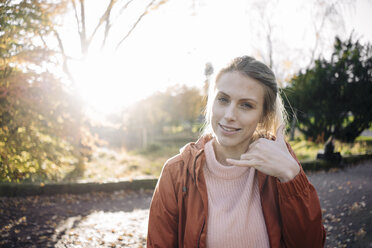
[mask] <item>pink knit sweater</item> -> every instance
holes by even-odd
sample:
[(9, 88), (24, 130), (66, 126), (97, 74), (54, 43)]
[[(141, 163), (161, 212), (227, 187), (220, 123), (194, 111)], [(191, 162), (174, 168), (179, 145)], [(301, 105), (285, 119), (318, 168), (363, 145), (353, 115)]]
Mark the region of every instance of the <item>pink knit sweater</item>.
[(214, 138), (205, 145), (206, 165), (204, 168), (204, 174), (207, 186), (208, 196), (208, 214), (207, 247), (216, 248), (260, 247), (261, 248), (269, 247), (269, 241), (260, 201), (259, 190), (254, 168), (231, 166), (225, 166), (217, 162), (213, 147)]

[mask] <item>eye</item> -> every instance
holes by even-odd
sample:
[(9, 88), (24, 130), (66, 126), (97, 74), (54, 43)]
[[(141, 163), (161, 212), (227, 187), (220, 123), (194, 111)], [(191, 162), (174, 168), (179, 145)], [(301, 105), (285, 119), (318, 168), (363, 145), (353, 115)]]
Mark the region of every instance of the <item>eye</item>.
[(217, 98), (219, 102), (223, 103), (227, 103), (230, 101), (225, 97), (222, 96)]
[(246, 109), (249, 109), (253, 107), (250, 103), (242, 103), (241, 106)]

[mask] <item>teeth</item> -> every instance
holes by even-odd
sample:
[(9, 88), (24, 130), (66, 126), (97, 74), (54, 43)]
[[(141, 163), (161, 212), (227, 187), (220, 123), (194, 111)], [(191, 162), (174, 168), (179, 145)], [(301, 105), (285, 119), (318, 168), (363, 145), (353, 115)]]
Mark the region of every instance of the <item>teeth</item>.
[(238, 131), (239, 129), (232, 128), (228, 128), (221, 125), (222, 129), (224, 129), (226, 131), (230, 132), (234, 131)]

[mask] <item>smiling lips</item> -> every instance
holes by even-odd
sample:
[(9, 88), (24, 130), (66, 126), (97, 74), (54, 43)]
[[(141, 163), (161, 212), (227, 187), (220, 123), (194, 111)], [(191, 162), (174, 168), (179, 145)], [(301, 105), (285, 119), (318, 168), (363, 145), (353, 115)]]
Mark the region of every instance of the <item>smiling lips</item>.
[(229, 134), (234, 134), (241, 130), (241, 128), (236, 128), (219, 124), (219, 125), (224, 132), (224, 133)]

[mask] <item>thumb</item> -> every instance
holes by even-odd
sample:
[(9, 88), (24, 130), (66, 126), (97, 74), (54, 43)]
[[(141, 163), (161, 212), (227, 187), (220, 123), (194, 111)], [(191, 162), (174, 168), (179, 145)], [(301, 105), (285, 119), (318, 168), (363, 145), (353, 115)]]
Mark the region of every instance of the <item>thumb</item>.
[(233, 165), (243, 167), (254, 167), (255, 164), (254, 161), (250, 160), (243, 160), (229, 159), (230, 158), (226, 159), (226, 162), (230, 164), (231, 165)]
[(285, 125), (286, 124), (281, 124), (278, 128), (276, 132), (276, 141), (283, 142), (285, 143), (284, 131)]

